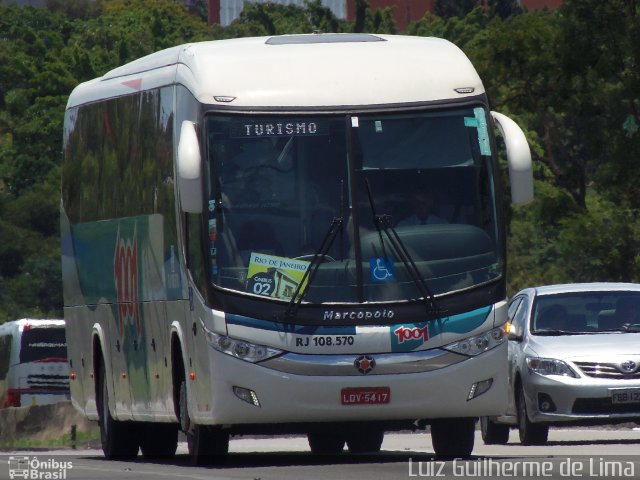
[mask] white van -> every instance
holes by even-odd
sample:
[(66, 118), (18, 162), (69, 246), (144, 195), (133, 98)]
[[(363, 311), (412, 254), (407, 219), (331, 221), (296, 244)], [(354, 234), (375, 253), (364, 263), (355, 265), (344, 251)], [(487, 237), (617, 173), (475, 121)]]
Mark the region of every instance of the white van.
[(65, 333), (65, 320), (39, 319), (22, 319), (0, 324), (0, 408), (50, 404), (69, 399), (69, 370), (67, 362), (67, 347)]

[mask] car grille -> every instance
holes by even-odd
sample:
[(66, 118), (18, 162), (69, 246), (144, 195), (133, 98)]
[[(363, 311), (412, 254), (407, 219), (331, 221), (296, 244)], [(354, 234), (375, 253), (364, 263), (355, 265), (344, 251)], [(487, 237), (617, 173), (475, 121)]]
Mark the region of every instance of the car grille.
[(630, 374), (621, 372), (616, 364), (610, 363), (584, 362), (574, 362), (581, 369), (583, 373), (591, 377), (599, 378), (622, 379), (640, 379), (640, 370), (637, 371)]
[(572, 412), (575, 414), (632, 414), (630, 413), (640, 414), (640, 403), (630, 404), (613, 404), (610, 398), (579, 398), (574, 401)]

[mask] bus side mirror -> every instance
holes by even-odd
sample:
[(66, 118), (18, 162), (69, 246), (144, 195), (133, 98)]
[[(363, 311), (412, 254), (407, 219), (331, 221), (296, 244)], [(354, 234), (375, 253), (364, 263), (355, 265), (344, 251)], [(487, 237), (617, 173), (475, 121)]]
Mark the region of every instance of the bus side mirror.
[(178, 187), (181, 207), (182, 211), (189, 213), (201, 213), (203, 208), (201, 170), (201, 161), (200, 148), (194, 124), (188, 121), (183, 121), (181, 126), (180, 137), (178, 145), (177, 164)]
[(496, 123), (502, 134), (506, 147), (511, 193), (512, 203), (517, 204), (526, 204), (533, 200), (533, 180), (531, 155), (528, 143), (522, 130), (515, 122), (505, 115), (492, 111), (491, 113)]

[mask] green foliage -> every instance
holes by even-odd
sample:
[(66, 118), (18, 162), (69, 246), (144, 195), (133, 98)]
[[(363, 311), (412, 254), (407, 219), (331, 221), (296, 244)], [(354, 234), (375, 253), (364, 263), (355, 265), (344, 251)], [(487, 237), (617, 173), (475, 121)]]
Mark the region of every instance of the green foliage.
[[(510, 115), (524, 128), (534, 157), (536, 199), (532, 205), (508, 209), (509, 293), (528, 285), (567, 281), (615, 280), (640, 281), (640, 268), (636, 245), (639, 239), (640, 165), (636, 158), (640, 145), (640, 21), (638, 2), (631, 0), (566, 0), (556, 12), (522, 12), (514, 0), (491, 0), (480, 4), (476, 0), (436, 1), (436, 11), (409, 25), (404, 34), (447, 38), (466, 52), (480, 73), (494, 109)], [(46, 9), (0, 5), (0, 320), (29, 315), (61, 316), (58, 206), (63, 114), (68, 94), (78, 83), (94, 78), (124, 63), (166, 47), (193, 41), (260, 35), (321, 32), (395, 33), (397, 28), (390, 8), (372, 11), (366, 0), (356, 0), (356, 20), (352, 23), (340, 20), (317, 0), (300, 7), (266, 3), (248, 4), (239, 18), (227, 27), (206, 27), (203, 0), (191, 14), (181, 3), (170, 0), (46, 0)]]

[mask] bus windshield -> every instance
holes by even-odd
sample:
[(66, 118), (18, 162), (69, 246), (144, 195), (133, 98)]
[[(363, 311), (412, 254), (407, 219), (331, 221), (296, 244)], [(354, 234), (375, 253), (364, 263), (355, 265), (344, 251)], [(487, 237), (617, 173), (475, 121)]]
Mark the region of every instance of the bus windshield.
[[(495, 175), (485, 109), (479, 106), (435, 111), (333, 116), (256, 116), (208, 115), (206, 123), (208, 183), (208, 230), (211, 282), (218, 287), (288, 302), (298, 287), (305, 292), (304, 302), (382, 302), (420, 299), (425, 295), (417, 283), (423, 282), (435, 296), (483, 284), (502, 275), (503, 263), (496, 217)], [(312, 261), (324, 243), (326, 253)], [(315, 271), (311, 279), (303, 275), (307, 269)], [(330, 227), (339, 221), (340, 229)]]

